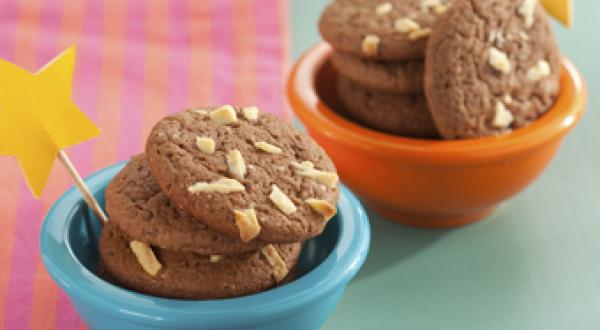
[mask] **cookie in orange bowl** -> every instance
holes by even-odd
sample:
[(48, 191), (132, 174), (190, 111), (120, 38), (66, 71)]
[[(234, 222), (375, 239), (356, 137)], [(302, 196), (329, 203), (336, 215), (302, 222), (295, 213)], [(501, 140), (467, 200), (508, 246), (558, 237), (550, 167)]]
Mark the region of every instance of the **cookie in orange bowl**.
[(336, 90), (337, 72), (331, 67), (330, 58), (332, 50), (329, 45), (322, 43), (313, 47), (296, 62), (288, 80), (287, 91), (292, 109), (305, 126), (309, 134), (324, 148), (334, 161), (341, 179), (372, 209), (391, 220), (410, 225), (432, 227), (447, 227), (465, 224), (481, 219), (494, 210), (497, 205), (522, 190), (542, 172), (556, 153), (562, 140), (582, 117), (587, 96), (582, 76), (566, 58), (561, 61), (560, 90), (554, 104), (543, 116), (526, 126), (504, 135), (462, 140), (427, 140), (390, 135), (366, 128), (345, 118)]

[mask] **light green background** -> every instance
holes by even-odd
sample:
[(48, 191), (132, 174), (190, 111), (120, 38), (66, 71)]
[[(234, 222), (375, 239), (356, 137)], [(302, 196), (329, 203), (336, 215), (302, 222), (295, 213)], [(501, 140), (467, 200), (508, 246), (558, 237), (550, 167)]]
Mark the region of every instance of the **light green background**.
[[(483, 222), (453, 230), (423, 230), (405, 227), (388, 222), (370, 213), (372, 232), (371, 252), (362, 270), (350, 284), (334, 315), (323, 329), (462, 329), (498, 329), (589, 330), (600, 329), (600, 178), (600, 60), (600, 0), (576, 0), (575, 26), (569, 31), (555, 24), (555, 30), (564, 54), (571, 59), (586, 77), (590, 93), (586, 114), (582, 122), (563, 144), (561, 151), (542, 177), (517, 197), (506, 203), (492, 216)], [(327, 0), (290, 0), (290, 12), (292, 27), (292, 53), (294, 59), (320, 39), (316, 28), (318, 17)]]

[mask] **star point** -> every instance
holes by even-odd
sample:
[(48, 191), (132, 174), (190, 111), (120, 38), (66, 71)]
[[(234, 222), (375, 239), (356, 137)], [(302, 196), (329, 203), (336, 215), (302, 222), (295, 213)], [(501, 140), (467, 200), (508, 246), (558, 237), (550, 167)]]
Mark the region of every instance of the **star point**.
[(37, 72), (31, 73), (7, 61), (0, 59), (0, 155), (10, 155), (16, 158), (24, 173), (28, 183), (34, 195), (39, 197), (47, 180), (58, 152), (63, 149), (100, 135), (99, 129), (77, 106), (71, 99), (71, 90), (75, 60), (75, 47), (70, 47)]

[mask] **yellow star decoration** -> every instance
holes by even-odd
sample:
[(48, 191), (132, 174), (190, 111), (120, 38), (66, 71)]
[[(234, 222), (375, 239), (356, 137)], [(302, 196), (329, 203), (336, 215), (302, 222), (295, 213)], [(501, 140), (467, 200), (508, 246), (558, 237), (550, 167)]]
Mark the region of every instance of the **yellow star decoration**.
[(40, 196), (51, 171), (54, 160), (60, 150), (97, 136), (100, 132), (93, 122), (75, 105), (71, 98), (71, 89), (75, 60), (75, 48), (71, 47), (58, 56), (40, 70), (34, 74), (0, 58), (0, 155), (11, 155), (16, 157), (31, 189), (36, 198)]
[(566, 26), (569, 27), (572, 25), (573, 9), (571, 0), (540, 0), (541, 3), (549, 14)]

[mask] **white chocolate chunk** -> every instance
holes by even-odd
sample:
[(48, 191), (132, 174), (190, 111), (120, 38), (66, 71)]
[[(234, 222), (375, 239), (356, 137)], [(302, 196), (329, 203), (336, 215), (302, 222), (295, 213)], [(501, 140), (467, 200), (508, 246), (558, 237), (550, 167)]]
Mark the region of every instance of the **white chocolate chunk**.
[(488, 62), (492, 67), (501, 72), (505, 74), (509, 73), (511, 70), (511, 64), (509, 59), (507, 55), (503, 52), (494, 47), (490, 47), (488, 54)]
[(493, 126), (499, 128), (506, 128), (510, 126), (514, 119), (514, 117), (510, 111), (508, 111), (504, 104), (502, 102), (498, 101), (496, 104), (495, 109), (495, 116), (493, 122)]
[(512, 96), (510, 94), (506, 94), (502, 97), (502, 101), (507, 105), (510, 105), (513, 101)]
[(305, 176), (309, 177), (315, 180), (329, 188), (335, 188), (339, 180), (338, 174), (331, 172), (322, 171), (312, 168), (307, 168), (299, 170), (299, 174)]
[(235, 223), (239, 230), (241, 242), (247, 242), (255, 238), (260, 233), (261, 229), (260, 225), (258, 222), (256, 214), (254, 209), (245, 209), (241, 210), (234, 210), (234, 217)]
[(304, 201), (315, 211), (320, 214), (324, 216), (326, 220), (330, 219), (336, 214), (336, 210), (335, 206), (328, 202), (328, 201), (311, 198), (310, 198)]
[(258, 149), (264, 152), (274, 154), (280, 154), (282, 151), (282, 149), (278, 147), (263, 141), (259, 141), (254, 143), (254, 146)]
[(395, 30), (396, 30), (403, 33), (410, 33), (415, 31), (420, 30), (420, 25), (412, 19), (410, 18), (402, 18), (395, 20), (394, 25)]
[(380, 15), (383, 15), (388, 14), (392, 11), (393, 7), (392, 3), (388, 2), (383, 2), (385, 3), (382, 3), (375, 8), (375, 12)]
[(286, 264), (280, 255), (275, 247), (271, 244), (261, 248), (261, 252), (264, 256), (271, 267), (273, 267), (273, 276), (277, 282), (281, 282), (287, 275), (289, 271)]
[(162, 266), (156, 257), (150, 246), (145, 243), (136, 240), (130, 241), (130, 248), (134, 254), (138, 262), (142, 267), (145, 272), (152, 276), (156, 276), (156, 274), (161, 270)]
[(533, 25), (534, 21), (535, 8), (537, 3), (537, 0), (523, 0), (522, 4), (521, 5), (518, 9), (518, 13), (523, 17), (525, 24), (526, 27), (529, 28)]
[(368, 56), (373, 56), (377, 55), (379, 47), (381, 40), (379, 36), (373, 34), (369, 34), (364, 37), (361, 47), (363, 53)]
[(259, 114), (260, 111), (259, 111), (258, 107), (254, 106), (248, 106), (250, 107), (246, 107), (242, 108), (242, 113), (246, 120), (250, 121), (254, 121), (258, 120)]
[(211, 263), (215, 263), (221, 261), (223, 259), (223, 255), (210, 255), (209, 258), (211, 259), (209, 259)]
[(232, 106), (228, 105), (224, 105), (210, 112), (210, 118), (213, 123), (217, 125), (226, 125), (237, 121), (237, 115), (235, 110)]
[(208, 137), (196, 137), (196, 144), (199, 150), (207, 154), (213, 154), (215, 150), (215, 142), (212, 138)]
[(280, 211), (287, 215), (291, 214), (297, 211), (297, 209), (293, 202), (289, 198), (286, 194), (282, 192), (278, 186), (272, 184), (272, 191), (269, 196), (270, 200), (278, 207)]
[(245, 187), (238, 181), (234, 179), (228, 178), (221, 178), (212, 182), (199, 182), (187, 188), (190, 193), (209, 192), (228, 193), (245, 191)]
[(529, 81), (536, 82), (550, 75), (551, 73), (551, 69), (549, 64), (546, 60), (542, 59), (537, 62), (535, 66), (534, 66), (527, 70), (526, 76)]
[(241, 153), (238, 149), (234, 149), (229, 152), (227, 156), (227, 161), (230, 172), (235, 176), (241, 179), (245, 177), (247, 171), (245, 162)]
[(525, 41), (528, 41), (530, 39), (529, 34), (524, 31), (520, 31), (519, 34), (520, 38)]
[(413, 31), (409, 33), (409, 39), (412, 41), (418, 40), (419, 39), (428, 37), (431, 33), (433, 31), (429, 28), (423, 28), (425, 29), (421, 29)]

